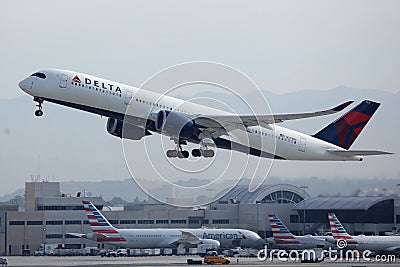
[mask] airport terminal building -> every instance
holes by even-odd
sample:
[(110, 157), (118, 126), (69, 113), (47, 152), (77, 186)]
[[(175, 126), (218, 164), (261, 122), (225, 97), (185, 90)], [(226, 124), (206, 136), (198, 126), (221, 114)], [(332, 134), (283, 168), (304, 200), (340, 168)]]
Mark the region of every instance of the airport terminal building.
[(268, 214), (276, 214), (288, 227), (295, 234), (301, 234), (304, 228), (306, 233), (329, 233), (327, 213), (334, 211), (350, 234), (383, 234), (397, 229), (400, 222), (400, 202), (398, 196), (372, 197), (311, 197), (301, 188), (289, 184), (267, 185), (262, 186), (252, 193), (248, 192), (247, 186), (237, 186), (216, 202), (204, 207), (195, 209), (175, 207), (163, 204), (136, 203), (115, 209), (105, 206), (105, 201), (100, 197), (87, 197), (79, 193), (74, 196), (61, 194), (59, 182), (27, 182), (25, 186), (25, 211), (19, 211), (16, 203), (11, 203), (0, 205), (0, 255), (19, 255), (22, 250), (32, 253), (42, 244), (62, 244), (66, 248), (75, 248), (94, 247), (103, 248), (108, 246), (90, 240), (74, 237), (68, 233), (87, 233), (91, 231), (81, 200), (88, 200), (97, 206), (112, 224), (118, 228), (241, 228), (251, 230), (258, 233), (263, 237), (270, 237), (272, 232), (268, 220)]

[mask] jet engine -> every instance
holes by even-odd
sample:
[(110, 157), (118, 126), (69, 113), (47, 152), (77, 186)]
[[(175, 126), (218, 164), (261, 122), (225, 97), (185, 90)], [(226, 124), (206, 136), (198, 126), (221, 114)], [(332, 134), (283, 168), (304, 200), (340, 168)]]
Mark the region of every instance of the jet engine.
[(177, 137), (185, 139), (190, 139), (193, 135), (197, 136), (200, 131), (196, 126), (194, 122), (189, 116), (185, 114), (180, 112), (164, 110), (160, 110), (156, 116), (155, 125), (156, 130), (161, 132), (168, 136), (173, 137)]
[(129, 123), (124, 123), (123, 121), (112, 118), (109, 118), (107, 122), (107, 127), (106, 125), (107, 132), (111, 134), (120, 138), (124, 138), (132, 140), (139, 140), (143, 137), (147, 135), (151, 135), (152, 134), (148, 131), (142, 128)]
[(207, 250), (216, 250), (220, 248), (220, 242), (218, 240), (210, 239), (200, 239), (199, 245), (200, 244), (202, 244), (206, 246)]

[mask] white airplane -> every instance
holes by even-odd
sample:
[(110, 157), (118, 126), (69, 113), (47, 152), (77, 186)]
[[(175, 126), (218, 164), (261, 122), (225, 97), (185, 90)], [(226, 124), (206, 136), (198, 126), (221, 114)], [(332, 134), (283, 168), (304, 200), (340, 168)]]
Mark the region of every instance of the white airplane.
[(293, 235), (278, 217), (274, 214), (268, 215), (273, 235), (272, 240), (271, 238), (267, 239), (267, 242), (272, 244), (275, 247), (280, 249), (289, 250), (311, 249), (316, 248), (322, 248), (326, 249), (333, 246), (332, 244), (328, 242), (322, 236), (321, 238), (314, 236), (309, 235), (303, 236), (297, 236)]
[(334, 213), (329, 213), (328, 216), (330, 224), (333, 240), (337, 245), (341, 241), (345, 241), (341, 248), (348, 249), (356, 249), (361, 251), (365, 250), (369, 250), (378, 253), (400, 253), (400, 236), (367, 236), (363, 235), (353, 236), (349, 235), (340, 222)]
[[(66, 70), (50, 69), (36, 72), (19, 83), (21, 89), (34, 97), (34, 101), (38, 102), (35, 116), (43, 116), (42, 106), (43, 102), (47, 101), (101, 115), (109, 118), (107, 122), (107, 131), (114, 136), (137, 140), (153, 133), (159, 133), (170, 137), (176, 143), (176, 149), (166, 151), (168, 157), (189, 158), (189, 151), (182, 149), (182, 145), (189, 143), (199, 144), (199, 148), (193, 149), (190, 154), (195, 157), (213, 157), (215, 153), (209, 146), (213, 143), (219, 148), (233, 150), (260, 157), (290, 160), (325, 161), (361, 161), (367, 155), (392, 154), (387, 152), (370, 150), (348, 150), (380, 104), (372, 101), (366, 100), (344, 115), (314, 135), (308, 135), (275, 125), (284, 121), (321, 116), (338, 112), (350, 105), (352, 101), (347, 102), (331, 109), (309, 113), (285, 114), (238, 115), (195, 103), (188, 103), (180, 99), (163, 95), (85, 74)], [(135, 105), (135, 115), (130, 114), (128, 119), (125, 113), (130, 105)], [(238, 138), (233, 141), (229, 139), (230, 133)]]
[(209, 229), (205, 228), (195, 229), (167, 229), (163, 228), (153, 229), (118, 229), (111, 225), (108, 221), (94, 205), (88, 201), (82, 201), (92, 230), (92, 232), (87, 234), (75, 233), (68, 233), (78, 237), (85, 238), (126, 248), (167, 248), (188, 247), (195, 247), (202, 244), (212, 249), (225, 248), (231, 248), (235, 246), (254, 248), (261, 248), (265, 242), (259, 235), (249, 230), (237, 229)]

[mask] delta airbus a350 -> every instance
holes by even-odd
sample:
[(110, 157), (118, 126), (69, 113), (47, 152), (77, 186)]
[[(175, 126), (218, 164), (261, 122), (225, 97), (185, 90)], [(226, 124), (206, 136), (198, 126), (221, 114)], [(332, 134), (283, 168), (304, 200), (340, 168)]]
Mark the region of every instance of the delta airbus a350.
[[(330, 109), (315, 112), (291, 114), (272, 114), (238, 115), (203, 105), (187, 102), (177, 98), (161, 95), (150, 91), (129, 86), (82, 73), (58, 69), (50, 69), (36, 72), (20, 82), (19, 87), (24, 91), (34, 97), (34, 101), (38, 102), (35, 116), (43, 116), (42, 103), (47, 101), (108, 117), (107, 130), (112, 135), (133, 140), (139, 140), (155, 133), (166, 135), (176, 143), (176, 149), (166, 151), (168, 157), (188, 158), (190, 153), (181, 147), (189, 143), (200, 145), (191, 151), (192, 157), (213, 157), (215, 153), (210, 147), (210, 138), (217, 148), (233, 150), (260, 157), (288, 160), (325, 161), (360, 161), (367, 155), (391, 154), (387, 152), (371, 150), (348, 150), (381, 104), (368, 100), (363, 101), (347, 113), (312, 136), (275, 125), (284, 121), (321, 116), (336, 113), (350, 105), (352, 100)], [(135, 109), (135, 114), (128, 120), (126, 114), (127, 108), (132, 105)], [(233, 140), (228, 137), (233, 132), (240, 138)]]

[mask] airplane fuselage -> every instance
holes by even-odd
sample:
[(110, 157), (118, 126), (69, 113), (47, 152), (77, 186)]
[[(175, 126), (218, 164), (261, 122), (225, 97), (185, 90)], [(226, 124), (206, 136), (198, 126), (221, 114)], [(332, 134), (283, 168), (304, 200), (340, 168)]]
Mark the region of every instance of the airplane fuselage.
[[(175, 248), (179, 245), (175, 242), (181, 237), (182, 233), (179, 229), (118, 229), (119, 234), (127, 241), (125, 242), (109, 242), (105, 241), (105, 243), (109, 243), (115, 245), (119, 245), (131, 248)], [(264, 244), (264, 240), (258, 235), (251, 231), (240, 229), (181, 229), (184, 231), (189, 232), (201, 239), (211, 239), (219, 241), (221, 248), (231, 248), (235, 246), (254, 248), (261, 248)], [(195, 248), (196, 244), (193, 245)]]
[[(154, 114), (161, 110), (172, 110), (191, 115), (200, 114), (233, 115), (225, 111), (194, 103), (187, 102), (177, 98), (162, 95), (146, 90), (133, 87), (85, 74), (64, 70), (53, 69), (40, 71), (45, 74), (45, 78), (31, 76), (20, 82), (20, 87), (29, 94), (40, 99), (101, 115), (119, 120), (123, 120), (128, 107), (133, 104), (134, 116), (137, 120), (138, 126), (146, 126), (147, 130), (160, 133), (152, 125), (147, 123), (150, 114)], [(362, 160), (362, 156), (346, 156), (330, 153), (326, 150), (344, 150), (343, 148), (305, 134), (272, 124), (271, 127), (266, 128), (259, 126), (248, 127), (245, 131), (237, 129), (228, 134), (236, 136), (234, 147), (228, 137), (222, 135), (214, 140), (217, 147), (225, 149), (230, 149), (257, 156), (268, 158), (291, 160), (348, 161), (357, 161)], [(188, 142), (198, 143), (199, 140), (192, 139)]]
[(292, 236), (295, 238), (291, 239), (288, 239), (270, 238), (273, 244), (274, 248), (289, 250), (311, 249), (318, 248), (328, 249), (329, 247), (333, 247), (333, 245), (325, 240), (324, 238), (320, 238), (311, 236)]

